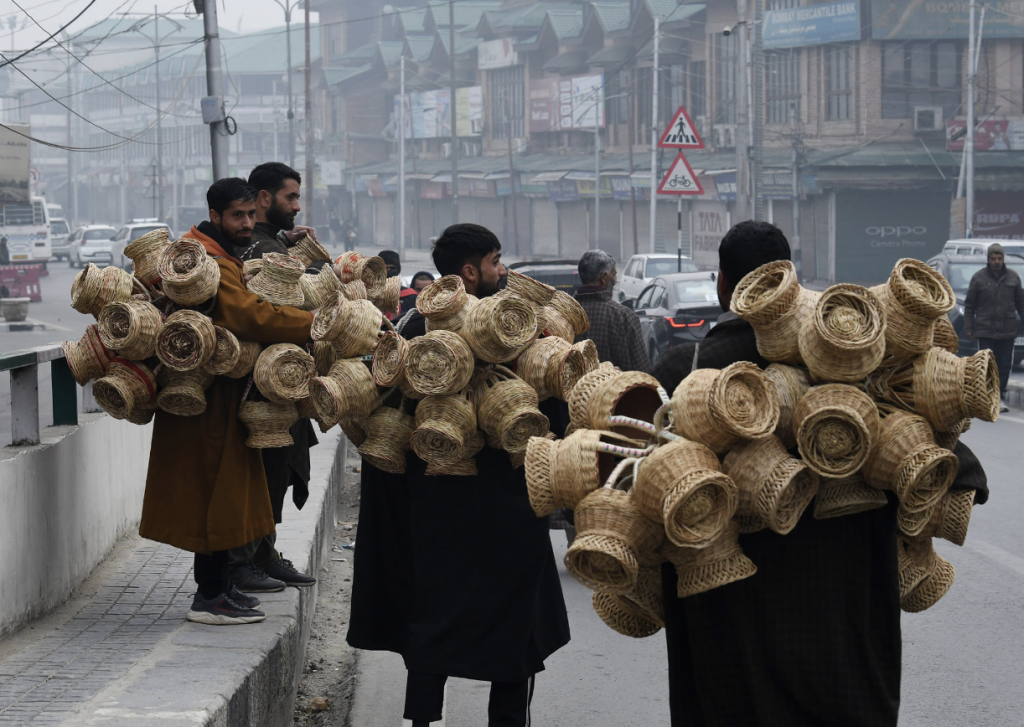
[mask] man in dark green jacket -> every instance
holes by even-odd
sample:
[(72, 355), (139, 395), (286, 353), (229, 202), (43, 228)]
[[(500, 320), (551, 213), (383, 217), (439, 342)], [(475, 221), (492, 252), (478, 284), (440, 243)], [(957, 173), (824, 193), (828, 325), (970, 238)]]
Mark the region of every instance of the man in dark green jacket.
[[(1017, 315), (1024, 319), (1024, 293), (1019, 275), (1005, 265), (1003, 248), (998, 242), (988, 246), (988, 265), (973, 275), (966, 297), (964, 308), (964, 331), (967, 336), (978, 339), (979, 349), (992, 349), (999, 370), (1001, 395), (1005, 396), (1009, 375), (1013, 365), (1014, 344), (1018, 329)], [(1008, 407), (1004, 404), (1001, 411), (1008, 411)]]

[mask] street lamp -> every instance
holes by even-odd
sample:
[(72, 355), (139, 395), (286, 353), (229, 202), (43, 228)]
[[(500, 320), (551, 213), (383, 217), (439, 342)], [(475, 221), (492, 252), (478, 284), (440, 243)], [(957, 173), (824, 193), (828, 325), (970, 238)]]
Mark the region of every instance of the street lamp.
[[(160, 78), (160, 44), (168, 35), (185, 30), (183, 26), (168, 15), (157, 12), (158, 8), (154, 6), (153, 20), (154, 26), (152, 37), (143, 32), (144, 22), (140, 21), (131, 29), (150, 40), (153, 44), (155, 57), (155, 105), (157, 116), (157, 156), (156, 185), (154, 201), (154, 207), (158, 208), (157, 218), (162, 220), (164, 215), (163, 198), (163, 143)], [(158, 23), (161, 16), (170, 22), (176, 27), (164, 36), (160, 36)]]
[[(295, 146), (293, 98), (292, 81), (292, 63), (290, 27), (292, 11), (300, 4), (301, 0), (274, 0), (284, 11), (286, 26), (287, 66), (288, 108), (287, 114), (288, 126), (289, 164), (293, 169), (295, 165)], [(309, 180), (311, 186), (313, 180)]]

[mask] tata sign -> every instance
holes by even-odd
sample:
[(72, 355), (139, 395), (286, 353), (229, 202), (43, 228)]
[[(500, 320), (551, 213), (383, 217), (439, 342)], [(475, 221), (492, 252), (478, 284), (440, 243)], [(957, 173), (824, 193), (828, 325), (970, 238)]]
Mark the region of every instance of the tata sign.
[[(871, 0), (872, 37), (877, 40), (940, 39), (967, 39), (969, 34), (970, 4), (968, 0), (951, 2), (930, 0)], [(1009, 0), (1001, 2), (988, 2), (989, 7), (985, 17), (984, 39), (1024, 37), (1024, 0)], [(979, 12), (983, 3), (978, 1), (977, 6)]]
[(861, 27), (858, 1), (851, 1), (792, 8), (765, 12), (763, 22), (763, 47), (767, 49), (772, 48), (788, 48), (808, 46), (847, 41), (859, 41), (861, 37)]

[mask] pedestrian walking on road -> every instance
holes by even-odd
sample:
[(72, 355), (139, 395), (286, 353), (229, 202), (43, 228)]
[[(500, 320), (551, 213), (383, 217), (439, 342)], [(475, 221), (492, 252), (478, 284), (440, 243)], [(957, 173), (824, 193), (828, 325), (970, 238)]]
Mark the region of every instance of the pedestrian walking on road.
[[(261, 258), (269, 252), (284, 252), (307, 234), (316, 235), (315, 229), (294, 225), (294, 219), (300, 211), (301, 175), (281, 162), (269, 162), (258, 166), (250, 172), (249, 183), (257, 193), (255, 225), (248, 245), (235, 250), (242, 261)], [(319, 443), (309, 419), (300, 418), (289, 430), (294, 444), (284, 447), (260, 449), (269, 491), (275, 524), (283, 521), (283, 508), (288, 489), (292, 488), (292, 501), (300, 510), (307, 500), (310, 475), (309, 449)], [(264, 593), (282, 591), (286, 586), (307, 587), (316, 583), (316, 578), (300, 572), (276, 550), (276, 530), (230, 552), (229, 577), (239, 590), (248, 593)], [(316, 272), (330, 260), (313, 261), (307, 271)]]
[[(227, 578), (228, 551), (275, 532), (274, 516), (260, 450), (245, 446), (247, 431), (237, 414), (246, 391), (247, 380), (217, 376), (205, 393), (207, 406), (201, 415), (178, 416), (159, 409), (155, 414), (147, 479), (139, 535), (195, 553), (194, 574), (198, 589), (186, 618), (196, 622), (214, 625), (250, 623), (264, 620), (266, 614), (256, 609), (260, 601), (237, 590)], [(183, 235), (200, 242), (219, 267), (220, 281), (210, 316), (214, 324), (225, 328), (241, 340), (267, 344), (284, 343), (304, 345), (309, 341), (313, 315), (307, 311), (264, 303), (245, 288), (241, 262), (235, 251), (249, 246), (255, 219), (256, 193), (244, 179), (230, 178), (216, 181), (207, 192), (210, 218)]]
[(10, 265), (10, 255), (8, 245), (8, 241), (6, 236), (0, 236), (0, 265)]
[[(1018, 315), (1024, 320), (1024, 293), (1019, 275), (1005, 265), (1003, 247), (998, 243), (993, 243), (987, 249), (988, 265), (974, 274), (971, 280), (964, 305), (964, 332), (969, 337), (978, 339), (979, 349), (989, 349), (993, 352), (1000, 375), (1000, 392), (1004, 400), (1009, 377), (1014, 361), (1014, 346), (1018, 331)], [(1004, 401), (1000, 410), (1005, 413), (1009, 409)]]
[(590, 329), (576, 338), (576, 342), (589, 339), (594, 341), (601, 362), (609, 361), (623, 371), (649, 371), (651, 366), (637, 316), (634, 311), (611, 299), (617, 273), (615, 261), (607, 252), (592, 249), (582, 256), (578, 265), (581, 286), (574, 296), (588, 314)]
[[(847, 727), (896, 727), (900, 700), (901, 655), (900, 596), (897, 549), (897, 499), (890, 493), (887, 506), (866, 512), (818, 521), (809, 507), (794, 529), (784, 537), (768, 529), (739, 536), (742, 550), (758, 568), (752, 577), (683, 599), (677, 597), (677, 573), (671, 564), (662, 565), (663, 595), (669, 674), (671, 723), (673, 727), (757, 725), (843, 725)], [(687, 343), (669, 350), (654, 367), (653, 374), (669, 393), (695, 368), (723, 368), (738, 361), (750, 361), (765, 369), (768, 363), (758, 353), (754, 328), (729, 310), (735, 284), (763, 263), (790, 259), (789, 243), (779, 229), (765, 222), (745, 221), (733, 227), (721, 241), (718, 294), (723, 314), (701, 344)], [(986, 475), (970, 449), (958, 442), (959, 473), (953, 488), (976, 490), (976, 503), (984, 503), (988, 496)]]
[[(360, 649), (393, 651), (403, 656), (408, 671), (404, 716), (417, 727), (441, 720), (446, 679), (456, 677), (491, 682), (487, 724), (496, 727), (527, 727), (535, 675), (544, 669), (544, 660), (569, 641), (568, 620), (545, 518), (537, 518), (529, 503), (523, 467), (513, 468), (506, 451), (485, 447), (476, 457), (477, 476), (426, 475), (427, 464), (409, 451), (404, 474), (388, 474), (363, 461), (358, 545), (355, 555), (348, 643)], [(433, 246), (433, 261), (441, 275), (461, 275), (467, 293), (481, 298), (496, 294), (505, 271), (500, 261), (501, 249), (497, 236), (479, 225), (461, 224), (449, 227)], [(403, 320), (402, 335), (409, 340), (425, 334), (425, 318), (414, 310)]]

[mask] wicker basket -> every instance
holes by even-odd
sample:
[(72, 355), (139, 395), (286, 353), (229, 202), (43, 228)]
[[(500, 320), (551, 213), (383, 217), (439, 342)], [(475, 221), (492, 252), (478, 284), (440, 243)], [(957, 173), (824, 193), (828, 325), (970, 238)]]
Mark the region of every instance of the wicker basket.
[(902, 508), (909, 513), (921, 513), (932, 509), (948, 491), (958, 470), (958, 460), (951, 452), (936, 446), (931, 429), (923, 418), (903, 411), (895, 410), (882, 419), (876, 443), (864, 467), (864, 477), (868, 484), (879, 489), (895, 491)]
[(428, 330), (448, 330), (454, 332), (461, 330), (466, 316), (473, 305), (478, 302), (476, 298), (467, 294), (461, 277), (457, 275), (449, 275), (438, 278), (423, 289), (417, 297), (417, 308), (427, 321)]
[(950, 490), (942, 499), (932, 512), (931, 517), (920, 533), (920, 537), (935, 538), (942, 538), (959, 546), (964, 546), (976, 494), (976, 490), (970, 489), (965, 490)]
[(701, 593), (750, 577), (757, 572), (757, 568), (744, 554), (739, 544), (740, 526), (734, 519), (714, 541), (704, 548), (683, 548), (666, 543), (661, 551), (665, 559), (673, 564), (677, 573), (677, 598), (684, 598)]
[(585, 339), (573, 345), (573, 348), (579, 351), (584, 358), (585, 368), (585, 374), (588, 374), (597, 369), (601, 364), (599, 358), (599, 354), (595, 342), (590, 339)]
[(405, 368), (409, 350), (409, 343), (400, 335), (391, 330), (381, 335), (374, 349), (371, 370), (374, 380), (378, 386), (386, 387), (397, 386), (405, 379)]
[(281, 404), (270, 402), (243, 401), (239, 409), (239, 418), (249, 431), (245, 444), (251, 448), (275, 448), (293, 445), (294, 441), (289, 431), (291, 426), (298, 421), (298, 414), (294, 401)]
[(1000, 403), (999, 374), (992, 351), (982, 350), (969, 358), (961, 358), (941, 348), (936, 347), (901, 366), (874, 376), (869, 383), (869, 392), (877, 398), (921, 415), (938, 431), (947, 432), (959, 427), (964, 419), (977, 418), (993, 423), (998, 416)]
[(879, 433), (878, 413), (875, 405), (867, 395), (850, 385), (829, 384), (811, 388), (799, 402), (793, 416), (793, 430), (801, 456), (808, 466), (823, 477), (840, 478), (855, 474), (865, 464)]
[(600, 364), (594, 370), (584, 375), (570, 393), (569, 404), (571, 426), (575, 429), (584, 429), (589, 427), (588, 405), (595, 390), (604, 382), (623, 373), (608, 361)]
[(263, 265), (263, 261), (262, 257), (249, 259), (243, 262), (243, 276), (254, 276), (260, 273)]
[(552, 300), (556, 292), (555, 288), (537, 281), (513, 270), (509, 270), (507, 278), (507, 290), (519, 297), (540, 306), (548, 305)]
[(581, 335), (587, 332), (590, 327), (589, 318), (586, 312), (576, 299), (563, 291), (557, 290), (545, 307), (557, 310), (571, 325), (575, 336)]
[(465, 447), (477, 429), (477, 419), (472, 390), (468, 390), (451, 395), (428, 396), (417, 404), (415, 421), (416, 427), (410, 442), (412, 448), (419, 458), (436, 467), (454, 464), (465, 457)]
[(348, 283), (341, 283), (341, 290), (346, 300), (368, 300), (366, 285), (360, 280), (356, 280)]
[(593, 386), (589, 390), (589, 396), (586, 402), (586, 420), (583, 425), (584, 428), (608, 430), (624, 434), (636, 434), (636, 426), (613, 423), (625, 419), (636, 420), (642, 422), (653, 422), (655, 413), (665, 403), (664, 392), (655, 378), (642, 372), (623, 372), (615, 371), (614, 376), (603, 378), (594, 385), (592, 379), (587, 383)]
[(105, 305), (115, 302), (126, 302), (132, 300), (133, 288), (133, 276), (113, 265), (102, 269), (89, 262), (85, 267), (73, 280), (71, 291), (71, 305), (76, 311), (92, 315), (97, 318)]
[(369, 300), (383, 313), (389, 313), (393, 316), (397, 316), (400, 311), (400, 298), (402, 281), (400, 275), (387, 278), (384, 285), (374, 290), (372, 294), (368, 293)]
[(315, 313), (310, 335), (314, 341), (330, 341), (338, 358), (351, 358), (371, 354), (377, 343), (383, 319), (381, 312), (367, 300), (347, 300), (342, 293), (337, 293)]
[(829, 287), (820, 297), (811, 316), (805, 318), (799, 333), (799, 348), (801, 357), (815, 379), (822, 382), (857, 383), (876, 368), (885, 355), (886, 345), (885, 335), (886, 325), (885, 313), (868, 290), (857, 285), (842, 284)]
[[(289, 253), (300, 260), (306, 268), (310, 267), (315, 261), (332, 260), (331, 256), (319, 242), (307, 234), (297, 242), (293, 246), (289, 248)], [(329, 271), (331, 266), (325, 266)], [(332, 277), (336, 278), (332, 273)]]
[(156, 352), (160, 362), (172, 370), (188, 371), (204, 367), (212, 358), (216, 349), (216, 331), (211, 320), (198, 312), (190, 310), (179, 310), (168, 317), (159, 333)]
[(478, 471), (475, 459), (477, 454), (484, 448), (486, 441), (484, 433), (478, 430), (473, 435), (465, 444), (462, 458), (453, 464), (441, 465), (428, 464), (424, 474), (431, 476), (451, 475), (456, 476), (478, 476)]
[(901, 607), (903, 611), (911, 613), (918, 613), (931, 607), (946, 594), (953, 584), (955, 577), (955, 568), (940, 556), (936, 555), (936, 566), (932, 573), (905, 597), (901, 598)]
[(132, 291), (131, 300), (139, 302), (152, 302), (154, 299), (153, 291), (148, 288), (137, 278), (133, 278), (132, 283)]
[(98, 329), (100, 337), (106, 347), (118, 351), (120, 356), (129, 360), (141, 360), (155, 356), (158, 335), (164, 320), (158, 309), (149, 302), (129, 301), (107, 304), (101, 311), (98, 318)]
[(130, 411), (124, 420), (137, 425), (146, 425), (153, 421), (156, 412), (159, 408), (155, 399), (153, 401), (140, 405)]
[(634, 638), (643, 638), (656, 634), (664, 625), (664, 616), (662, 600), (660, 570), (656, 568), (640, 568), (636, 587), (627, 594), (615, 594), (600, 590), (594, 592), (592, 599), (594, 610), (605, 624), (620, 634)]
[(928, 538), (908, 539), (899, 538), (897, 542), (899, 589), (901, 599), (905, 598), (926, 579), (934, 572), (937, 565), (937, 555), (934, 550), (932, 540)]
[(96, 324), (91, 324), (86, 328), (86, 332), (79, 341), (63, 341), (62, 350), (68, 365), (78, 385), (84, 386), (88, 381), (102, 377), (106, 372), (112, 360), (118, 356), (118, 352), (109, 350), (103, 343)]
[(471, 308), (459, 333), (469, 345), (476, 358), (493, 363), (503, 363), (515, 360), (537, 336), (537, 318), (531, 306), (526, 302), (517, 298), (492, 296), (482, 300)]
[(167, 228), (161, 227), (143, 235), (128, 244), (123, 251), (124, 256), (132, 260), (133, 275), (146, 286), (151, 288), (160, 284), (161, 279), (157, 266), (163, 251), (171, 244)]
[(776, 436), (770, 435), (760, 439), (744, 441), (734, 446), (724, 460), (723, 469), (735, 483), (739, 491), (738, 513), (742, 516), (754, 517), (775, 532), (784, 535), (791, 532), (818, 491), (818, 476), (804, 462), (789, 455), (783, 443)]
[(718, 459), (712, 451), (703, 445), (683, 440), (678, 440), (659, 447), (639, 464), (632, 492), (636, 506), (644, 516), (663, 525), (669, 540), (676, 545), (696, 548), (705, 547), (719, 535), (735, 514), (738, 503), (738, 490), (731, 478), (723, 474)]
[(130, 361), (122, 358), (113, 358), (105, 375), (93, 383), (93, 395), (97, 403), (113, 418), (121, 420), (126, 419), (132, 412), (152, 402), (156, 394), (156, 378), (153, 371), (143, 363)]
[(535, 307), (539, 335), (547, 337), (556, 337), (570, 344), (574, 343), (575, 335), (573, 327), (569, 320), (558, 310), (550, 306)]
[(225, 374), (228, 378), (237, 379), (248, 376), (253, 370), (260, 354), (262, 349), (259, 343), (248, 341), (239, 341), (239, 355), (234, 366)]
[(463, 391), (469, 384), (473, 376), (475, 362), (469, 345), (458, 334), (443, 330), (430, 332), (411, 341), (405, 367), (406, 379), (415, 391), (424, 396), (440, 396), (453, 394)]
[(242, 347), (236, 336), (226, 328), (214, 325), (216, 338), (214, 354), (204, 367), (206, 371), (213, 375), (226, 375), (233, 371), (238, 363)]
[(676, 433), (688, 439), (704, 444), (719, 454), (726, 452), (740, 439), (762, 437), (774, 431), (780, 418), (779, 396), (775, 386), (755, 365), (747, 362), (737, 362), (723, 369), (698, 369), (684, 379), (673, 393), (672, 402)]
[(828, 519), (861, 513), (886, 506), (888, 500), (884, 492), (870, 486), (865, 482), (861, 473), (843, 478), (820, 478), (818, 492), (815, 498), (814, 515), (816, 519)]
[(538, 395), (535, 389), (504, 367), (489, 367), (476, 370), (473, 381), (479, 425), (481, 429), (494, 439), (496, 447), (509, 452), (524, 452), (531, 438), (544, 436), (549, 431), (549, 421), (538, 409)]
[(756, 332), (758, 352), (768, 361), (798, 365), (802, 363), (799, 348), (799, 334), (804, 320), (812, 315), (820, 294), (803, 288), (799, 284), (794, 266), (790, 261), (777, 261), (763, 265), (742, 278), (734, 290), (731, 301), (731, 310), (752, 324)]
[(957, 354), (959, 350), (959, 338), (952, 323), (947, 316), (941, 316), (936, 319), (933, 331), (933, 335), (932, 346), (942, 348), (953, 354)]
[(247, 289), (258, 296), (262, 300), (278, 306), (288, 306), (301, 308), (304, 304), (305, 298), (300, 281), (307, 267), (297, 258), (283, 253), (268, 253), (263, 255), (263, 265), (259, 273), (247, 283)]
[(342, 283), (350, 283), (354, 281), (360, 281), (364, 284), (368, 294), (374, 294), (385, 285), (387, 278), (387, 266), (381, 257), (365, 257), (358, 252), (350, 251), (336, 257), (335, 262), (339, 269)]
[(560, 441), (538, 436), (531, 438), (527, 445), (525, 463), (527, 489), (531, 504), (538, 517), (544, 517), (559, 508), (574, 508), (589, 493), (602, 486), (614, 471), (620, 458), (641, 457), (647, 454), (643, 443), (611, 432), (588, 430), (579, 430)]
[(195, 416), (201, 414), (206, 410), (207, 402), (204, 391), (213, 384), (214, 376), (208, 372), (202, 369), (185, 372), (179, 372), (163, 369), (159, 378), (162, 386), (157, 398), (159, 408), (171, 414), (179, 416)]
[(364, 427), (364, 422), (355, 419), (343, 418), (338, 421), (329, 425), (325, 428), (321, 423), (321, 431), (325, 432), (335, 424), (339, 425), (348, 440), (357, 447), (361, 446), (365, 441), (367, 436)]
[(309, 381), (316, 376), (316, 368), (313, 358), (301, 348), (293, 344), (272, 344), (261, 353), (256, 363), (253, 373), (254, 382), (261, 394), (271, 401), (277, 403), (293, 402), (305, 398), (309, 393)]
[(583, 355), (568, 342), (559, 337), (537, 339), (519, 356), (517, 367), (518, 376), (536, 389), (540, 401), (553, 397), (567, 401), (573, 389), (586, 372), (586, 363)]
[(774, 432), (788, 449), (796, 447), (796, 441), (793, 429), (793, 416), (799, 402), (810, 388), (811, 384), (808, 372), (805, 369), (781, 364), (770, 364), (764, 372), (765, 376), (774, 383), (779, 396), (780, 412), (779, 421)]
[(626, 594), (634, 590), (638, 582), (640, 554), (653, 554), (664, 539), (663, 528), (642, 516), (633, 503), (630, 493), (608, 488), (601, 488), (586, 495), (575, 508), (575, 521), (577, 536), (567, 552), (564, 561), (567, 570), (579, 581), (590, 588), (599, 588), (609, 593)]
[(326, 376), (338, 358), (330, 341), (316, 341), (314, 344), (314, 352), (313, 354), (318, 376)]
[(332, 366), (328, 375), (310, 379), (308, 386), (308, 391), (321, 420), (331, 426), (343, 419), (347, 419), (362, 423), (377, 407), (378, 396), (376, 386), (368, 368), (360, 359), (340, 359)]
[(414, 425), (413, 418), (400, 409), (383, 406), (373, 412), (362, 425), (367, 437), (358, 448), (360, 455), (378, 469), (392, 474), (403, 474), (406, 470), (406, 453), (409, 448)]
[(950, 286), (942, 276), (924, 262), (905, 257), (897, 262), (887, 283), (871, 289), (884, 309), (887, 318), (886, 341), (886, 356), (893, 357), (911, 356), (924, 353), (932, 347), (936, 320), (950, 311), (956, 303), (956, 298)]
[(330, 267), (325, 265), (318, 274), (312, 274), (304, 273), (300, 278), (299, 283), (303, 293), (304, 299), (302, 307), (306, 310), (315, 310), (334, 300), (334, 295), (342, 290), (342, 285)]
[(163, 251), (157, 263), (157, 270), (162, 282), (161, 289), (166, 296), (179, 305), (184, 306), (198, 306), (210, 299), (216, 294), (220, 280), (220, 268), (214, 259), (210, 257), (201, 243), (195, 240), (183, 238), (167, 246)]

